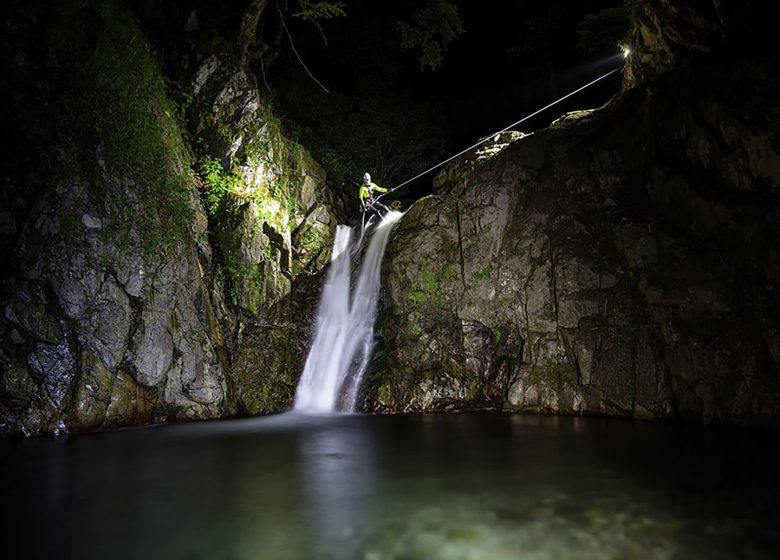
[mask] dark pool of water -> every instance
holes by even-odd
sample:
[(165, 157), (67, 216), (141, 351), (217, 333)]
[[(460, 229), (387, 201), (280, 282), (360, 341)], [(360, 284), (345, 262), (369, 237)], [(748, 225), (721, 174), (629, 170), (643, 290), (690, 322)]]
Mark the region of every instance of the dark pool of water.
[(156, 559), (421, 559), (707, 559), (780, 557), (780, 473), (776, 433), (694, 429), (597, 419), (465, 414), (461, 415), (303, 417), (294, 415), (163, 427), (53, 439), (0, 441), (0, 469), (4, 507), (2, 558)]

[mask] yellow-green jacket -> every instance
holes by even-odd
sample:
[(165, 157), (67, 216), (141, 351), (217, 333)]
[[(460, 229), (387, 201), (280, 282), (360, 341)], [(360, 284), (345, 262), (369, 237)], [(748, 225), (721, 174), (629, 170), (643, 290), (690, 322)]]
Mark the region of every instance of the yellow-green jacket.
[(372, 198), (374, 192), (385, 193), (389, 190), (381, 187), (372, 182), (367, 183), (363, 183), (359, 190), (359, 196), (361, 203), (365, 206), (368, 199)]

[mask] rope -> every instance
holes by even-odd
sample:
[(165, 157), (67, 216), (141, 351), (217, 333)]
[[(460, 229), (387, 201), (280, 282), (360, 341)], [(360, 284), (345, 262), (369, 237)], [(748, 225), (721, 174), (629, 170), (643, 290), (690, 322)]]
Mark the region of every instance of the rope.
[(496, 136), (522, 123), (578, 93), (617, 72), (623, 69), (623, 65), (612, 70), (551, 103), (498, 131), (492, 134), (480, 141), (422, 172), (410, 179), (391, 189), (375, 198), (378, 200), (384, 196), (393, 192), (413, 182), (431, 172), (439, 168), (466, 153), (480, 146)]

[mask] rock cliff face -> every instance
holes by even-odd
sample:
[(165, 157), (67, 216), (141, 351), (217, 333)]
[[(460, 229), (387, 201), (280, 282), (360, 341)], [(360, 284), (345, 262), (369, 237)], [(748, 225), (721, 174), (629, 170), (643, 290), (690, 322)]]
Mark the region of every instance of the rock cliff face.
[[(696, 422), (751, 423), (773, 422), (780, 410), (780, 159), (777, 67), (758, 59), (700, 58), (692, 62), (678, 59), (673, 70), (628, 89), (604, 108), (567, 117), (546, 130), (522, 138), (497, 137), (494, 149), (472, 154), (441, 175), (435, 194), (416, 203), (402, 220), (388, 249), (385, 265), (386, 306), (380, 317), (380, 346), (364, 393), (368, 410), (428, 410), (462, 408), (492, 408), (541, 412), (596, 413), (651, 419), (680, 418)], [(630, 80), (665, 69), (635, 64)], [(657, 2), (658, 7), (671, 9), (671, 3)]]
[[(761, 3), (717, 0), (685, 4), (651, 0), (638, 3), (624, 93), (603, 109), (568, 116), (549, 129), (529, 136), (509, 132), (443, 171), (432, 195), (410, 208), (387, 251), (378, 349), (363, 395), (366, 410), (423, 410), (485, 408), (543, 412), (600, 413), (646, 418), (741, 423), (776, 420), (780, 406), (780, 164), (777, 66), (760, 58), (770, 31)], [(219, 34), (178, 3), (131, 2), (150, 18), (141, 22), (119, 1), (12, 2), (0, 8), (0, 67), (7, 84), (1, 91), (0, 127), (17, 143), (0, 153), (0, 258), (0, 435), (58, 433), (178, 419), (197, 419), (281, 411), (291, 405), (335, 223), (344, 219), (343, 205), (327, 185), (323, 171), (300, 146), (286, 138), (254, 78)], [(154, 19), (172, 36), (162, 71), (146, 35)]]
[(632, 15), (632, 29), (627, 46), (633, 52), (626, 65), (625, 80), (626, 87), (631, 87), (685, 63), (703, 61), (712, 56), (738, 59), (747, 56), (761, 58), (772, 41), (773, 21), (768, 5), (760, 0), (697, 0), (689, 2), (676, 2), (672, 0), (643, 0), (631, 3)]
[(134, 16), (121, 3), (80, 0), (65, 4), (11, 2), (3, 12), (3, 75), (12, 77), (4, 93), (4, 128), (20, 141), (3, 158), (8, 170), (0, 190), (0, 247), (4, 262), (0, 298), (0, 434), (40, 434), (141, 424), (159, 420), (212, 418), (239, 413), (281, 410), (291, 402), (294, 385), (318, 285), (312, 278), (322, 268), (339, 207), (321, 169), (301, 147), (287, 139), (254, 82), (224, 47), (195, 50), (177, 73), (177, 83), (167, 85), (147, 40)]
[(191, 128), (202, 141), (205, 152), (200, 168), (213, 242), (218, 251), (214, 299), (221, 301), (225, 294), (230, 300), (222, 303), (225, 320), (220, 321), (232, 331), (227, 336), (232, 342), (229, 354), (236, 403), (240, 413), (280, 412), (291, 405), (297, 380), (303, 365), (319, 287), (318, 273), (327, 264), (338, 215), (343, 216), (343, 206), (326, 185), (324, 171), (303, 148), (285, 137), (277, 120), (261, 97), (253, 79), (226, 54), (205, 57), (190, 79), (194, 103), (190, 113)]

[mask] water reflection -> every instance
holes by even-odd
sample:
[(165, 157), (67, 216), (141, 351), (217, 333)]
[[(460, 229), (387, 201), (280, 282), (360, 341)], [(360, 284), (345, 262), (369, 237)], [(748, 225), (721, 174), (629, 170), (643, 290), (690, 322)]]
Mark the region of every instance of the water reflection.
[(69, 447), (61, 444), (52, 446), (51, 452), (53, 462), (60, 464), (61, 468), (48, 470), (46, 476), (39, 479), (43, 489), (40, 495), (40, 499), (35, 506), (35, 512), (42, 520), (40, 525), (41, 537), (35, 544), (47, 556), (54, 557), (69, 546), (67, 532), (60, 521), (57, 514), (67, 499), (67, 495), (65, 491), (70, 473), (68, 457)]
[(774, 558), (780, 546), (780, 488), (776, 482), (780, 461), (773, 433), (686, 429), (606, 420), (463, 414), (384, 417), (287, 415), (271, 418), (188, 425), (50, 440), (0, 441), (0, 490), (12, 518), (3, 529), (25, 546), (23, 558), (131, 559), (142, 558), (269, 560), (328, 559), (349, 560), (557, 558), (647, 558), (651, 559)]
[(374, 442), (364, 423), (358, 422), (336, 422), (332, 418), (326, 418), (322, 427), (301, 432), (298, 438), (298, 449), (301, 460), (299, 464), (303, 495), (303, 504), (317, 545), (316, 552), (318, 558), (350, 558), (357, 554), (359, 538), (364, 529), (374, 524), (374, 494), (378, 483), (375, 468)]

